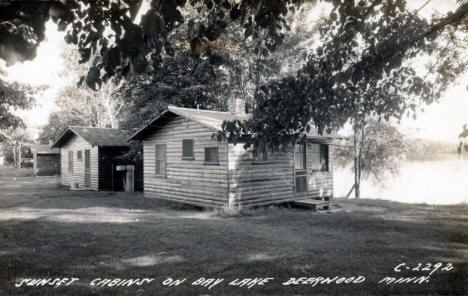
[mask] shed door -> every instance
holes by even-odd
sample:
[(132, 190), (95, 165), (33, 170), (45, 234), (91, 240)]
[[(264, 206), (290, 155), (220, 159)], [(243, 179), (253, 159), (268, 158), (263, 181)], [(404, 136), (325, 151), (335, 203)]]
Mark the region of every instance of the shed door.
[(296, 144), (294, 150), (294, 159), (295, 191), (297, 193), (303, 193), (303, 194), (307, 193), (307, 177), (306, 154), (306, 146), (305, 142), (300, 144)]
[(90, 150), (86, 149), (88, 150), (85, 150), (85, 156), (84, 163), (85, 161), (84, 176), (84, 186), (87, 187), (91, 187), (91, 178), (90, 159)]

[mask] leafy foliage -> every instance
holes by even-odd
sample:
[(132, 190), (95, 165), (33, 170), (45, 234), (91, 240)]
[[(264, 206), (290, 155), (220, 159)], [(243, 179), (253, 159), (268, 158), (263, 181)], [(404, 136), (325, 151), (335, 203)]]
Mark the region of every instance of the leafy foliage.
[(463, 126), (463, 130), (459, 135), (460, 140), (462, 138), (468, 138), (468, 127), (465, 123)]
[(31, 87), (14, 82), (8, 82), (0, 78), (0, 129), (6, 129), (10, 127), (16, 128), (19, 127), (23, 127), (24, 125), (23, 121), (17, 116), (12, 113), (12, 109), (25, 109), (30, 108), (33, 102), (32, 93), (33, 91)]
[(9, 165), (14, 164), (15, 166), (19, 166), (18, 160), (20, 151), (22, 156), (31, 158), (32, 156), (28, 144), (32, 143), (32, 139), (25, 129), (21, 127), (10, 127), (3, 132), (9, 137), (2, 143), (1, 148), (2, 154), (4, 158), (5, 163)]
[(407, 143), (404, 136), (398, 130), (394, 125), (382, 120), (369, 119), (360, 129), (355, 130), (352, 139), (352, 146), (346, 147), (339, 147), (337, 150), (337, 161), (340, 166), (344, 167), (348, 167), (352, 164), (351, 168), (355, 171), (355, 183), (356, 197), (359, 197), (361, 179), (371, 178), (374, 182), (382, 182), (388, 174), (397, 175), (407, 150)]
[(124, 108), (121, 128), (128, 129), (134, 129), (140, 127), (149, 120), (165, 109), (169, 104), (184, 107), (208, 109), (225, 110), (226, 106), (225, 96), (230, 88), (227, 80), (222, 78), (226, 75), (222, 70), (218, 69), (211, 71), (205, 71), (206, 64), (195, 62), (188, 53), (177, 50), (173, 56), (169, 56), (164, 58), (159, 66), (153, 70), (134, 77), (130, 80), (122, 85), (115, 95), (123, 98), (127, 102)]
[[(318, 126), (319, 132), (337, 130), (349, 120), (358, 130), (370, 115), (387, 120), (393, 118), (400, 120), (403, 116), (412, 114), (421, 103), (431, 103), (438, 99), (449, 83), (465, 69), (464, 63), (460, 63), (460, 59), (449, 56), (444, 58), (442, 63), (435, 62), (447, 51), (438, 44), (448, 38), (440, 31), (465, 9), (465, 4), (454, 14), (431, 25), (405, 8), (405, 1), (345, 1), (333, 8), (328, 20), (319, 28), (321, 45), (307, 55), (307, 63), (297, 74), (263, 86), (256, 98), (257, 107), (250, 122), (235, 122), (224, 125), (224, 137), (235, 141), (245, 134), (249, 134), (246, 146), (264, 144), (276, 149), (285, 142), (293, 143), (305, 135), (312, 125)], [(428, 74), (423, 74), (415, 70), (414, 63), (424, 61), (423, 57), (427, 62)], [(453, 68), (458, 70), (452, 73)]]
[[(283, 142), (293, 142), (302, 137), (313, 123), (320, 131), (337, 129), (350, 119), (358, 128), (368, 116), (398, 119), (413, 112), (420, 103), (430, 103), (437, 99), (449, 83), (466, 68), (461, 54), (445, 55), (448, 51), (466, 43), (454, 30), (466, 30), (467, 3), (462, 3), (455, 12), (429, 23), (407, 9), (405, 0), (349, 1), (327, 0), (332, 6), (328, 19), (317, 28), (319, 42), (305, 56), (306, 62), (297, 73), (273, 80), (256, 79), (253, 104), (253, 119), (244, 124), (237, 122), (226, 123), (223, 136), (235, 141), (244, 133), (250, 134), (247, 145), (262, 143), (277, 147)], [(291, 22), (290, 15), (299, 8), (317, 1), (283, 0), (153, 0), (139, 23), (134, 20), (143, 1), (136, 0), (69, 1), (38, 2), (33, 5), (11, 2), (3, 5), (0, 17), (0, 44), (17, 44), (29, 40), (23, 50), (10, 46), (0, 52), (0, 57), (13, 62), (32, 57), (37, 44), (43, 39), (43, 23), (50, 18), (57, 22), (60, 28), (67, 31), (67, 41), (78, 46), (80, 53), (80, 63), (89, 63), (89, 69), (82, 81), (95, 90), (111, 77), (128, 77), (133, 73), (153, 75), (183, 49), (191, 53), (195, 65), (191, 66), (192, 80), (209, 79), (219, 66), (235, 60), (229, 31), (233, 24), (239, 27), (243, 40), (249, 43), (248, 52), (261, 58), (259, 66), (277, 51), (285, 41)], [(418, 74), (410, 64), (423, 56), (430, 57), (432, 62), (427, 65), (429, 75)], [(448, 47), (440, 46), (443, 42), (452, 39)], [(169, 97), (184, 100), (180, 93)], [(196, 106), (194, 102), (187, 104), (183, 101), (182, 106)], [(20, 24), (24, 24), (28, 29), (18, 30)], [(225, 50), (224, 56), (215, 48)], [(185, 32), (185, 37), (181, 38), (180, 32)], [(256, 71), (261, 72), (264, 68), (258, 67)], [(16, 42), (14, 38), (20, 38), (22, 42)], [(205, 94), (193, 92), (199, 97)], [(441, 81), (434, 86), (433, 81)], [(19, 54), (20, 58), (11, 58)], [(246, 85), (240, 80), (239, 85)]]
[(64, 69), (60, 75), (70, 81), (59, 91), (55, 102), (60, 110), (50, 114), (48, 122), (42, 129), (38, 139), (42, 143), (47, 144), (50, 139), (56, 140), (69, 126), (76, 125), (98, 127), (108, 127), (117, 128), (120, 115), (124, 102), (120, 97), (113, 95), (113, 91), (118, 87), (110, 80), (102, 85), (101, 89), (94, 91), (85, 85), (77, 86), (80, 76), (87, 72), (90, 63), (82, 64), (81, 65), (76, 62), (79, 56), (78, 50), (73, 46), (64, 46), (61, 53), (64, 63)]

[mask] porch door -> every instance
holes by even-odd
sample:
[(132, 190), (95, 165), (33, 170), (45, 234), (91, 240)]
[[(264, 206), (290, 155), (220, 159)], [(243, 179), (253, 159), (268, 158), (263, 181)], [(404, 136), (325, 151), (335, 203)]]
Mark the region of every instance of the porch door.
[(307, 176), (306, 153), (306, 143), (295, 144), (294, 153), (294, 158), (295, 192), (300, 193), (307, 194)]
[(84, 176), (84, 186), (89, 188), (90, 186), (91, 188), (91, 179), (90, 160), (90, 150), (88, 149), (86, 150), (85, 151), (85, 156), (84, 163), (85, 161)]

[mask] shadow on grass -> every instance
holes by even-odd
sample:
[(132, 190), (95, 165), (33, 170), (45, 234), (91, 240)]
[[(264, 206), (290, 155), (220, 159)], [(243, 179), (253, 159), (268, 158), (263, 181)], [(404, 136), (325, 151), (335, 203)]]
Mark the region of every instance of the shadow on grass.
[[(195, 295), (199, 294), (232, 295), (389, 294), (431, 294), (466, 295), (467, 262), (468, 250), (466, 208), (422, 206), (365, 202), (366, 209), (328, 214), (318, 214), (308, 211), (289, 209), (259, 210), (239, 218), (224, 218), (211, 212), (194, 209), (176, 210), (161, 202), (144, 198), (141, 194), (132, 194), (105, 192), (73, 192), (59, 189), (26, 191), (19, 198), (5, 193), (14, 193), (16, 189), (0, 193), (2, 204), (0, 212), (0, 292), (15, 294), (132, 295), (152, 294), (163, 295)], [(402, 261), (410, 264), (435, 262), (454, 263), (454, 271), (435, 274), (427, 285), (380, 286), (375, 283), (384, 276), (396, 276), (392, 269)], [(219, 277), (231, 280), (238, 278), (263, 276), (279, 279), (270, 285), (252, 290), (245, 290), (225, 285), (220, 290), (209, 291), (185, 285), (176, 289), (160, 286), (167, 277), (195, 280), (201, 277)], [(284, 286), (280, 284), (292, 277), (355, 275), (365, 275), (370, 280), (358, 286)], [(19, 290), (13, 288), (14, 282), (20, 277), (59, 277), (74, 276), (82, 279), (79, 284), (65, 288), (32, 287)], [(155, 278), (154, 285), (138, 288), (96, 288), (85, 284), (96, 277), (105, 278)]]

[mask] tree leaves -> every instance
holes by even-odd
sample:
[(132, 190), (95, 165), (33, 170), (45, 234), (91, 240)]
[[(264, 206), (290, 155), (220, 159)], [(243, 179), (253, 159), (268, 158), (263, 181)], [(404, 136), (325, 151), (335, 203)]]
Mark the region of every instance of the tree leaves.
[(34, 90), (30, 86), (24, 85), (14, 82), (8, 82), (0, 78), (0, 130), (5, 129), (12, 127), (15, 128), (24, 126), (23, 120), (17, 116), (12, 113), (12, 109), (26, 109), (30, 108), (33, 103), (33, 99), (32, 94)]
[(94, 66), (89, 69), (89, 70), (85, 80), (87, 84), (88, 87), (95, 91), (101, 86), (100, 71), (97, 66)]

